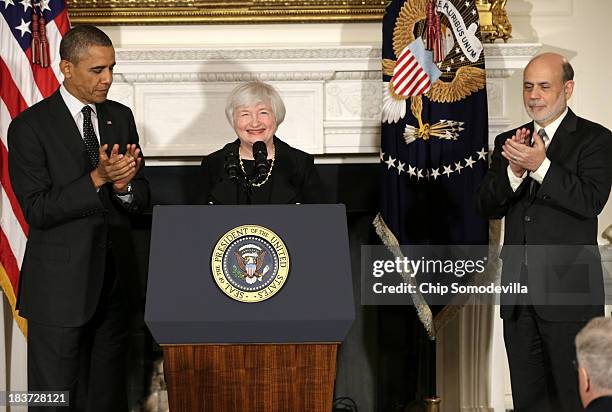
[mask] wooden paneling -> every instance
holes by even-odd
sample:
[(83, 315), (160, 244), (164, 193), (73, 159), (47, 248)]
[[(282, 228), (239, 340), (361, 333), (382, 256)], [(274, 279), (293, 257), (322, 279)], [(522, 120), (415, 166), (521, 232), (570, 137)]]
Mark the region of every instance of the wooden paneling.
[(243, 411), (256, 412), (293, 411), (326, 412), (331, 411), (336, 367), (337, 344), (254, 344), (252, 345), (198, 345), (164, 346), (164, 360), (165, 376), (169, 393), (170, 411), (175, 412), (230, 412)]

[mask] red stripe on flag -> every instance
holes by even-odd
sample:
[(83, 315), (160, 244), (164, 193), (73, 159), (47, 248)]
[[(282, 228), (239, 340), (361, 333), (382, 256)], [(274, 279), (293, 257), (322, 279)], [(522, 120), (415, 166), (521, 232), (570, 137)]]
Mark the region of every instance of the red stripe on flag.
[[(67, 8), (64, 8), (62, 12), (55, 17), (54, 21), (58, 29), (62, 36), (68, 31), (70, 30), (70, 26)], [(59, 49), (57, 52), (59, 53)]]
[(15, 257), (12, 251), (8, 240), (3, 230), (0, 229), (0, 261), (5, 270), (7, 274), (12, 287), (16, 297), (18, 293), (18, 289), (19, 269)]
[(13, 79), (10, 72), (3, 59), (0, 58), (0, 97), (5, 103), (9, 111), (11, 118), (15, 118), (19, 113), (27, 108), (27, 104), (21, 95), (18, 88)]
[(411, 57), (406, 66), (400, 70), (398, 70), (395, 74), (393, 79), (394, 83), (395, 84), (399, 86), (409, 74), (413, 72), (418, 66), (418, 64), (415, 58), (411, 56)]
[[(31, 69), (37, 86), (44, 99), (56, 91), (59, 86), (56, 76), (51, 67), (44, 68), (38, 64), (34, 64), (30, 63)], [(31, 53), (31, 48), (28, 48), (25, 53), (27, 57), (28, 61), (32, 62)]]
[(398, 94), (402, 94), (411, 83), (409, 81), (407, 85), (402, 85), (406, 80), (412, 78), (414, 75), (415, 71), (416, 71), (420, 70), (420, 66), (418, 64), (415, 59), (413, 66), (411, 66), (409, 70), (407, 70), (401, 74), (401, 78), (394, 82), (394, 86), (395, 86), (400, 89), (401, 89), (401, 91), (397, 91)]
[(421, 73), (423, 73), (421, 68), (419, 65), (415, 65), (414, 69), (412, 70), (411, 71), (406, 82), (402, 85), (400, 89), (399, 94), (406, 95), (410, 95), (408, 91), (412, 86)]
[(409, 57), (413, 57), (413, 56), (409, 49), (405, 49), (404, 52), (402, 52), (396, 64), (396, 67), (401, 67), (404, 63), (405, 59)]
[(421, 71), (415, 79), (414, 81), (414, 85), (412, 87), (408, 92), (409, 95), (415, 95), (415, 92), (423, 82), (423, 81), (427, 81), (428, 77), (426, 73), (425, 72), (421, 70)]
[(2, 141), (0, 144), (0, 182), (11, 204), (12, 210), (27, 238), (29, 230), (25, 218), (14, 193), (12, 187), (9, 177), (8, 164), (8, 152)]
[(423, 83), (421, 87), (415, 91), (415, 95), (419, 95), (424, 94), (430, 89), (431, 85), (431, 84), (428, 78), (427, 81)]

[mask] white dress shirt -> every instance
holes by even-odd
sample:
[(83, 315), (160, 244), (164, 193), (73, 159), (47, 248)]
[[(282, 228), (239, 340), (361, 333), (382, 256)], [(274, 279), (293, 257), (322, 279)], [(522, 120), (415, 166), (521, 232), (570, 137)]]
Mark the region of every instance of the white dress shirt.
[[(75, 97), (67, 90), (63, 84), (60, 87), (60, 92), (61, 96), (76, 124), (82, 139), (84, 139), (83, 126), (83, 116), (82, 110), (85, 104)], [(92, 123), (99, 145), (100, 143), (100, 136), (96, 108), (95, 104), (87, 104), (92, 109), (91, 116)], [(124, 203), (128, 204), (132, 202), (133, 198), (133, 193), (120, 194), (116, 193), (117, 197)]]
[[(507, 171), (511, 187), (513, 191), (516, 191), (519, 186), (528, 175), (540, 184), (542, 184), (544, 178), (549, 168), (551, 163), (549, 159), (546, 157), (536, 171), (532, 172), (525, 171), (521, 177), (517, 177), (512, 171), (510, 165), (507, 167)], [(544, 141), (547, 150), (558, 128), (568, 112), (567, 106), (565, 110), (555, 121), (544, 127), (540, 126), (537, 122), (533, 121), (533, 127), (532, 142), (533, 140), (533, 134), (539, 133), (540, 129), (544, 129), (547, 137)]]

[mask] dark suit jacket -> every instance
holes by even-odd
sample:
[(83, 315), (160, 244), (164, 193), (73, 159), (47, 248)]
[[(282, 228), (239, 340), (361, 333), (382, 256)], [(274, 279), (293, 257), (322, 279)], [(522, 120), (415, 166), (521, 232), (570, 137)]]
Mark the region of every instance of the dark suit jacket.
[[(269, 180), (265, 185), (271, 185), (269, 198), (261, 199), (254, 196), (253, 204), (259, 203), (280, 204), (303, 203), (327, 203), (327, 198), (314, 164), (313, 156), (290, 146), (274, 136), (275, 154), (275, 163)], [(196, 197), (195, 204), (206, 204), (211, 203), (224, 205), (241, 203), (239, 194), (241, 189), (237, 184), (230, 180), (224, 169), (225, 159), (228, 144), (224, 148), (209, 155), (202, 161), (201, 170), (201, 184)]]
[[(597, 242), (597, 217), (608, 200), (612, 178), (612, 133), (600, 125), (578, 117), (570, 109), (555, 134), (547, 152), (551, 165), (541, 185), (534, 196), (530, 196), (530, 178), (526, 178), (515, 192), (512, 191), (507, 173), (508, 161), (501, 155), (503, 143), (514, 134), (514, 129), (496, 137), (490, 167), (476, 194), (476, 209), (483, 217), (497, 219), (505, 217), (504, 246), (500, 256), (503, 260), (502, 283), (519, 282), (523, 263), (527, 268), (528, 288), (534, 305), (545, 303), (549, 297), (554, 302), (564, 301), (563, 294), (577, 292), (576, 297), (589, 302), (568, 302), (557, 307), (552, 305), (536, 306), (536, 311), (543, 319), (552, 320), (579, 321), (603, 314), (603, 282), (599, 255), (595, 246)], [(502, 317), (506, 318), (512, 315), (517, 297), (502, 297)], [(590, 250), (568, 245), (594, 245)], [(521, 127), (533, 129), (533, 122)]]
[[(41, 323), (60, 326), (81, 326), (93, 316), (99, 299), (105, 272), (105, 264), (109, 240), (122, 244), (129, 225), (127, 213), (141, 213), (148, 205), (150, 197), (149, 187), (140, 170), (132, 182), (134, 192), (133, 203), (125, 207), (114, 194), (110, 184), (105, 185), (97, 193), (89, 175), (91, 168), (83, 140), (73, 119), (58, 90), (51, 96), (26, 110), (11, 123), (8, 133), (10, 180), (29, 227), (28, 241), (21, 270), (18, 298), (18, 308), (22, 316)], [(118, 142), (123, 152), (127, 143), (139, 143), (133, 115), (128, 107), (108, 100), (104, 103), (96, 105), (101, 143), (111, 146)], [(125, 252), (119, 247), (112, 247), (113, 253)]]
[(586, 407), (585, 412), (612, 412), (612, 396), (605, 396), (603, 397), (597, 398), (590, 402)]

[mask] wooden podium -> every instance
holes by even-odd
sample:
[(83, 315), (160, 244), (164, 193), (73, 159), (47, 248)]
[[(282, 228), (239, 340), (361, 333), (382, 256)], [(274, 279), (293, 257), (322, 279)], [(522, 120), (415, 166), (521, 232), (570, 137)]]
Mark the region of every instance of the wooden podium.
[[(338, 345), (342, 342), (354, 318), (354, 305), (344, 205), (268, 205), (264, 206), (159, 206), (154, 209), (145, 320), (157, 342), (164, 348), (164, 373), (168, 389), (171, 412), (209, 411), (214, 412), (289, 412), (293, 411), (330, 412), (332, 407)], [(217, 286), (211, 273), (211, 259), (218, 240), (231, 230), (242, 225), (257, 225), (273, 231), (285, 243), (290, 259), (289, 273), (282, 288), (269, 299), (254, 303), (241, 302), (230, 298)]]
[(330, 412), (332, 407), (337, 344), (252, 344), (250, 345), (204, 345), (164, 346), (164, 370), (169, 396), (170, 411), (234, 412), (239, 411), (321, 411)]

